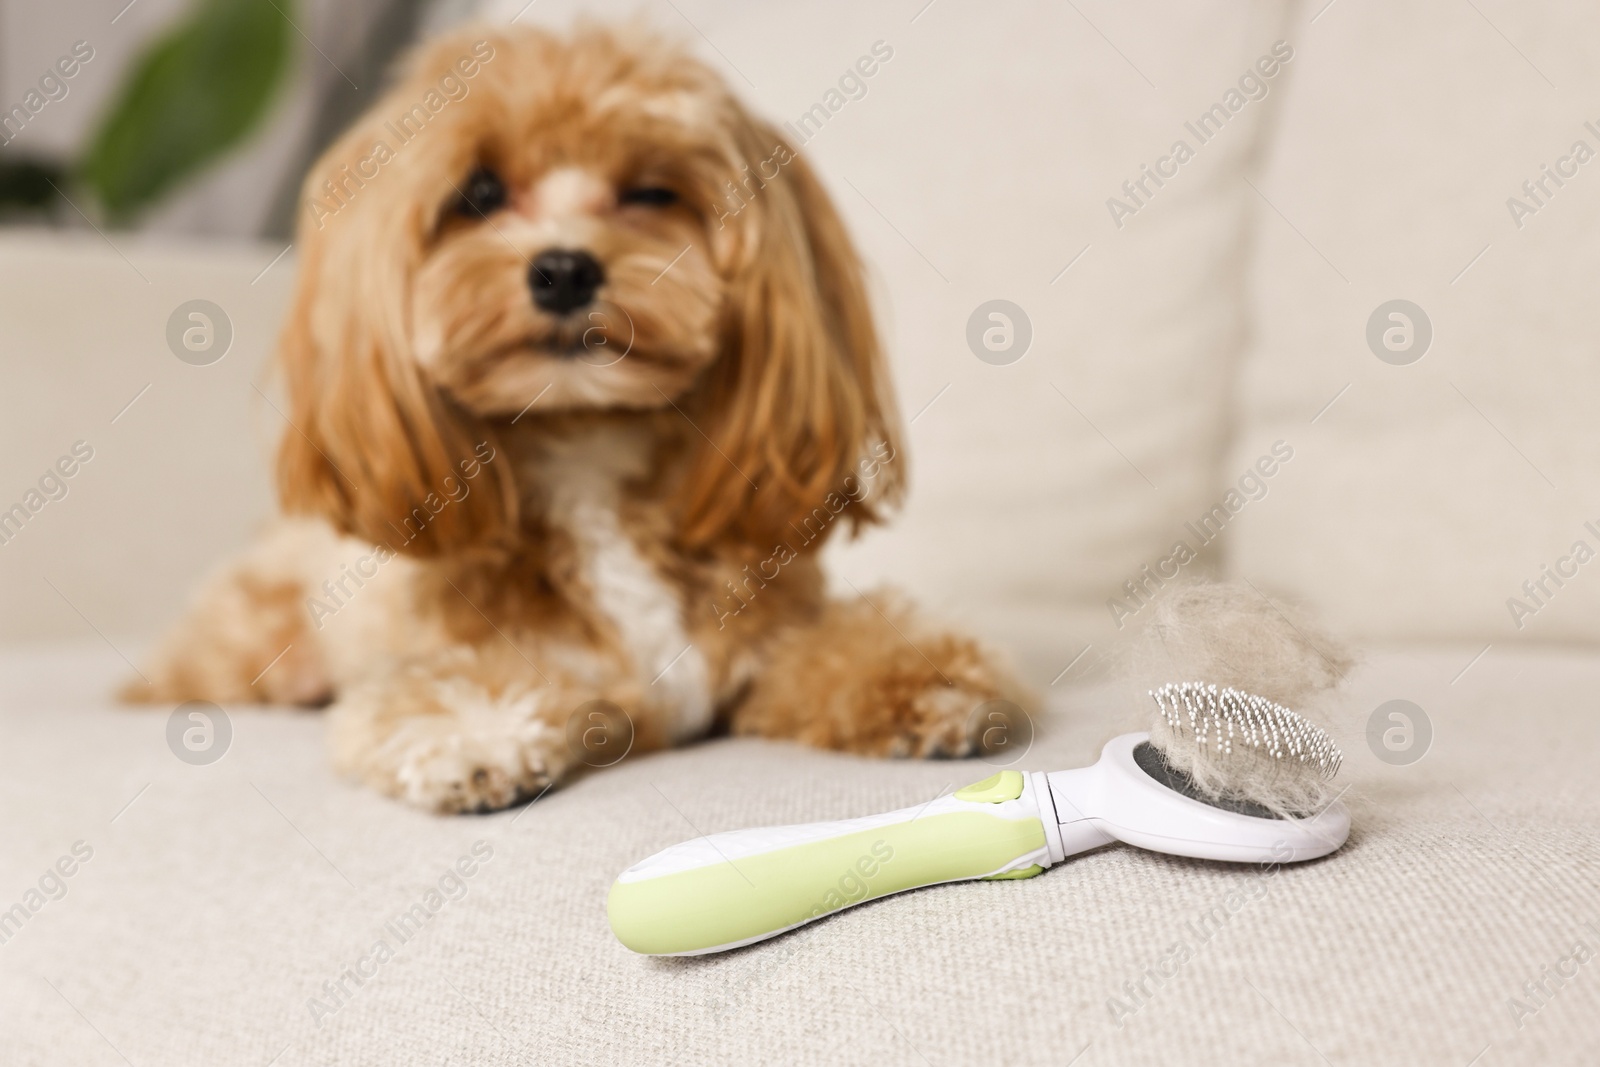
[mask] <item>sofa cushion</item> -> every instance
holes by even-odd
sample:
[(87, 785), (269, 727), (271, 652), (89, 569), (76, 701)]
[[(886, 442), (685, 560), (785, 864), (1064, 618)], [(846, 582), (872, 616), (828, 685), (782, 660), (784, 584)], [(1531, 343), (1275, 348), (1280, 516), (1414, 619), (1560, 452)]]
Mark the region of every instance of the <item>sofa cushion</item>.
[[(1255, 342), (1246, 370), (1242, 425), (1230, 470), (1241, 470), (1269, 441), (1288, 440), (1297, 456), (1268, 499), (1249, 505), (1225, 540), (1236, 571), (1312, 602), (1348, 633), (1383, 639), (1456, 639), (1484, 644), (1600, 639), (1600, 572), (1582, 563), (1600, 553), (1600, 421), (1592, 284), (1600, 259), (1592, 236), (1600, 222), (1600, 113), (1583, 105), (1600, 85), (1594, 54), (1600, 14), (1590, 7), (1548, 13), (1512, 5), (1401, 3), (1377, 9), (1339, 3), (1294, 36), (1299, 55), (1283, 100), (1282, 124), (1259, 189), (1275, 210), (1264, 214), (1251, 281)], [(1426, 318), (1388, 306), (1398, 299), (1416, 306)]]

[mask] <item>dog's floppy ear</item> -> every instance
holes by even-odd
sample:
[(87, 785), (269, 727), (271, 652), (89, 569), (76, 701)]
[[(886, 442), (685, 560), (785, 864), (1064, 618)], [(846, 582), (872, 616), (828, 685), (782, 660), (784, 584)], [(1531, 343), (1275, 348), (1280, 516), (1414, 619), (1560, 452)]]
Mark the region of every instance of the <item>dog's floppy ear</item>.
[(414, 555), (433, 556), (510, 539), (517, 519), (510, 467), (488, 425), (464, 411), (434, 386), (412, 352), (407, 325), (408, 283), (420, 260), (427, 218), (425, 203), (402, 174), (384, 174), (386, 181), (355, 187), (346, 172), (374, 137), (360, 125), (344, 137), (313, 168), (304, 185), (297, 243), (301, 261), (296, 293), (279, 349), (289, 400), (288, 421), (278, 453), (277, 484), (285, 511), (322, 515), (340, 531)]
[(858, 259), (831, 201), (805, 162), (770, 126), (745, 118), (737, 137), (739, 149), (763, 182), (744, 188), (736, 211), (718, 220), (734, 231), (728, 256), (733, 282), (721, 357), (710, 373), (702, 408), (706, 432), (685, 484), (685, 540), (695, 546), (731, 533), (760, 545), (794, 537), (790, 523), (804, 523), (813, 535), (831, 533), (835, 515), (853, 529), (882, 519), (884, 508), (898, 498), (905, 476), (905, 460), (898, 447), (898, 424)]

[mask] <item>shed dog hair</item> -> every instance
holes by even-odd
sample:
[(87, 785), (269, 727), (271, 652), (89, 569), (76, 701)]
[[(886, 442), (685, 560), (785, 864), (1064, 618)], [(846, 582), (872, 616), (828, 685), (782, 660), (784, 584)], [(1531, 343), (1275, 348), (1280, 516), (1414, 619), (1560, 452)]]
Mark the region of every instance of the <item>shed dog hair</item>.
[[(1287, 707), (1316, 726), (1335, 734), (1349, 731), (1340, 688), (1357, 661), (1355, 653), (1308, 610), (1295, 604), (1275, 602), (1243, 581), (1221, 582), (1193, 581), (1172, 588), (1130, 647), (1128, 693), (1143, 721), (1151, 721), (1150, 691), (1169, 682), (1196, 682), (1239, 690)], [(1252, 801), (1285, 815), (1322, 811), (1340, 792), (1327, 780), (1250, 746), (1235, 745), (1224, 759), (1217, 750), (1174, 741), (1175, 733), (1163, 717), (1155, 715), (1151, 738), (1173, 768), (1189, 776), (1201, 792), (1215, 799)]]
[(458, 33), (421, 48), (391, 91), (322, 157), (305, 181), (298, 284), (278, 354), (289, 397), (276, 477), (285, 518), (208, 580), (129, 696), (147, 701), (332, 703), (329, 723), (337, 768), (377, 789), (433, 811), (492, 810), (537, 793), (577, 769), (725, 729), (880, 756), (970, 753), (986, 701), (1027, 699), (994, 656), (971, 639), (930, 625), (895, 594), (831, 600), (817, 558), (829, 536), (880, 522), (905, 485), (906, 459), (858, 260), (833, 206), (805, 160), (687, 52), (638, 28), (581, 27), (566, 37), (524, 27)]

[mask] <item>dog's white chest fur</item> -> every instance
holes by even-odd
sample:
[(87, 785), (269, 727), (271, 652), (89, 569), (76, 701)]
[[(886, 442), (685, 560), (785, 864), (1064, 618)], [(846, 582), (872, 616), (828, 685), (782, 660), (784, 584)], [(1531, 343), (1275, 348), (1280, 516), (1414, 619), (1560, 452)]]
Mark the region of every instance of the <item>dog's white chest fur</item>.
[(541, 471), (548, 493), (549, 521), (571, 536), (579, 549), (583, 576), (600, 610), (611, 622), (649, 698), (670, 709), (673, 740), (698, 736), (709, 727), (712, 715), (708, 668), (703, 654), (690, 641), (684, 623), (684, 606), (678, 593), (640, 551), (620, 522), (621, 483), (641, 471), (644, 460), (640, 448), (609, 433), (597, 433), (563, 443)]

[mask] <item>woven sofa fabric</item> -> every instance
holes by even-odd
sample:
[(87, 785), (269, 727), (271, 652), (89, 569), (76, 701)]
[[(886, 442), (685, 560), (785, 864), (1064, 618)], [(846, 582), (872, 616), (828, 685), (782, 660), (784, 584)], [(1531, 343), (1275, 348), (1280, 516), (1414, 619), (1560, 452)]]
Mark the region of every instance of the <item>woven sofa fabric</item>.
[[(319, 714), (234, 709), (229, 750), (210, 766), (181, 762), (168, 746), (166, 712), (116, 710), (102, 694), (126, 667), (102, 646), (7, 653), (0, 667), (1, 904), (11, 909), (47, 879), (36, 910), (0, 942), (0, 1063), (63, 1063), (351, 1065), (570, 1063), (1040, 1063), (1127, 1064), (1210, 1063), (1469, 1063), (1569, 1064), (1600, 1059), (1600, 935), (1593, 930), (1600, 893), (1600, 806), (1585, 785), (1600, 726), (1581, 713), (1600, 681), (1600, 659), (1566, 653), (1489, 653), (1452, 684), (1476, 649), (1377, 654), (1354, 680), (1341, 736), (1355, 830), (1344, 850), (1321, 862), (1269, 872), (1164, 857), (1120, 847), (1087, 854), (1029, 880), (934, 887), (858, 907), (793, 935), (721, 956), (674, 960), (635, 957), (610, 936), (603, 906), (611, 878), (638, 858), (700, 832), (855, 815), (917, 803), (991, 773), (982, 761), (882, 763), (760, 741), (720, 741), (620, 763), (517, 810), (481, 817), (430, 817), (336, 780), (326, 767)], [(1117, 692), (1061, 692), (1020, 769), (1079, 766), (1120, 728)], [(1425, 756), (1407, 766), (1378, 759), (1366, 739), (1368, 713), (1397, 698), (1423, 709), (1432, 727)], [(79, 845), (71, 876), (45, 879)]]

